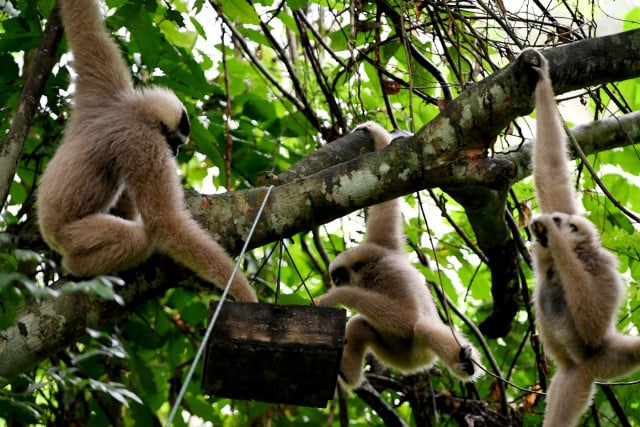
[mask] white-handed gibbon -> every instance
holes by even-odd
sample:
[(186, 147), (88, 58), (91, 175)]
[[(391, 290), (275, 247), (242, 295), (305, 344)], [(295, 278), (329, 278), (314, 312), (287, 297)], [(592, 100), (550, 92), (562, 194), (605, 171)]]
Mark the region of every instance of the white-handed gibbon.
[[(133, 267), (148, 258), (155, 249), (167, 254), (205, 279), (223, 288), (231, 274), (234, 264), (222, 247), (198, 225), (186, 210), (174, 158), (179, 146), (187, 142), (190, 128), (185, 108), (172, 92), (160, 87), (134, 89), (128, 69), (117, 47), (104, 26), (98, 4), (95, 0), (63, 0), (61, 14), (70, 48), (73, 53), (76, 74), (73, 112), (65, 129), (63, 141), (45, 170), (40, 183), (38, 215), (42, 235), (49, 246), (63, 255), (63, 265), (73, 274), (81, 277), (112, 273)], [(257, 302), (256, 294), (242, 274), (237, 274), (229, 291), (237, 300)]]
[(536, 282), (534, 300), (541, 341), (547, 354), (553, 359), (557, 368), (547, 391), (544, 427), (575, 426), (590, 403), (595, 390), (593, 381), (614, 379), (640, 368), (640, 338), (621, 334), (615, 330), (616, 316), (622, 299), (623, 285), (618, 272), (616, 258), (602, 247), (598, 231), (591, 222), (578, 213), (576, 197), (569, 175), (566, 136), (556, 107), (546, 59), (540, 54), (536, 54), (540, 57), (539, 78), (535, 92), (537, 120), (533, 159), (534, 178), (537, 196), (542, 213), (531, 221), (530, 228), (534, 237), (534, 270)]
[[(406, 373), (421, 371), (433, 365), (437, 359), (443, 362), (456, 377), (466, 381), (473, 381), (481, 372), (474, 364), (480, 361), (477, 351), (461, 334), (456, 333), (440, 320), (434, 301), (423, 276), (411, 263), (404, 252), (404, 240), (402, 230), (401, 199), (395, 199), (369, 207), (366, 240), (362, 245), (339, 254), (329, 267), (334, 287), (318, 299), (319, 306), (343, 305), (357, 312), (348, 322), (346, 328), (346, 340), (341, 363), (341, 375), (349, 387), (356, 387), (360, 384), (365, 353), (371, 352), (384, 363)], [(372, 134), (376, 150), (381, 150), (390, 143), (390, 134), (377, 123), (369, 122), (363, 125)]]

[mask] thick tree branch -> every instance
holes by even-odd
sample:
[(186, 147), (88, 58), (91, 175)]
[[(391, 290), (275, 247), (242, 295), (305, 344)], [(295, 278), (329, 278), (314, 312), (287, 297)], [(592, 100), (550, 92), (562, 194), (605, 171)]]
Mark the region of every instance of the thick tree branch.
[[(87, 328), (101, 330), (106, 324), (131, 313), (131, 308), (164, 293), (169, 289), (192, 277), (193, 273), (177, 265), (171, 260), (163, 256), (155, 255), (147, 262), (134, 270), (120, 275), (127, 284), (116, 291), (124, 301), (124, 305), (102, 300), (97, 297), (80, 292), (64, 294), (59, 297), (29, 302), (26, 307), (19, 308), (16, 324), (0, 333), (0, 377), (12, 379), (29, 370), (39, 362), (71, 344), (84, 334)], [(59, 282), (57, 287), (63, 286), (64, 282)]]

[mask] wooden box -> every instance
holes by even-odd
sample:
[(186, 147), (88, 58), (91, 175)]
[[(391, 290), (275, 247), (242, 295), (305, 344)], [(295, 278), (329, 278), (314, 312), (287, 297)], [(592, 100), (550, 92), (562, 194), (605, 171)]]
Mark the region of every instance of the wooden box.
[[(333, 398), (343, 350), (346, 319), (345, 309), (310, 306), (279, 305), (233, 302), (225, 302), (215, 325), (208, 345), (205, 351), (202, 384), (205, 393), (220, 397), (324, 408), (329, 400)], [(209, 309), (210, 321), (219, 302), (213, 301)]]

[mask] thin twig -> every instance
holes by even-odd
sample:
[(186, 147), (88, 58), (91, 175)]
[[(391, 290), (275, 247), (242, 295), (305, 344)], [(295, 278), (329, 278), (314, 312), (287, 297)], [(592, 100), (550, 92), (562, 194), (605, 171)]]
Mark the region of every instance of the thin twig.
[(31, 67), (5, 140), (0, 147), (0, 210), (6, 203), (14, 176), (24, 149), (25, 141), (37, 110), (47, 81), (56, 62), (56, 55), (62, 38), (63, 30), (59, 12), (59, 0), (55, 4), (50, 15), (43, 33), (42, 39)]
[(569, 130), (563, 119), (563, 124), (564, 130), (568, 137), (576, 153), (589, 172), (592, 178), (608, 199), (622, 212), (637, 223), (640, 223), (640, 218), (621, 204), (613, 195), (604, 184), (597, 175), (596, 171), (588, 160), (583, 150), (573, 135)]

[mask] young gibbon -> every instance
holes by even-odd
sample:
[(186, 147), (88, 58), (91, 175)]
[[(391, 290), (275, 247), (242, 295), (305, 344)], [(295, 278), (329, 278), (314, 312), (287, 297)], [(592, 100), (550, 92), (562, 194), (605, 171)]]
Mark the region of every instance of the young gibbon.
[[(158, 87), (134, 89), (127, 67), (116, 45), (104, 27), (98, 4), (95, 0), (63, 0), (61, 13), (77, 76), (75, 83), (74, 108), (65, 130), (63, 142), (48, 165), (42, 177), (39, 190), (39, 222), (42, 235), (49, 246), (63, 255), (63, 265), (75, 276), (90, 276), (115, 272), (130, 268), (144, 261), (156, 249), (168, 255), (206, 279), (221, 287), (225, 285), (233, 269), (232, 261), (221, 246), (199, 226), (187, 212), (174, 158), (179, 146), (187, 142), (190, 128), (185, 108), (171, 91)], [(256, 294), (240, 272), (236, 275), (229, 292), (238, 300), (257, 302)]]
[(598, 232), (592, 223), (578, 213), (576, 195), (570, 180), (565, 132), (557, 112), (546, 59), (539, 53), (540, 67), (536, 67), (540, 77), (535, 92), (537, 117), (536, 134), (533, 157), (534, 180), (538, 200), (542, 213), (531, 221), (530, 228), (534, 237), (534, 270), (536, 281), (534, 301), (541, 340), (547, 353), (555, 362), (557, 369), (547, 391), (544, 427), (575, 426), (594, 395), (594, 381), (614, 379), (640, 368), (640, 338), (621, 334), (615, 330), (616, 315), (622, 298), (623, 285), (618, 273), (616, 258), (602, 247)]
[[(346, 327), (346, 342), (341, 363), (341, 375), (349, 387), (356, 387), (360, 384), (365, 353), (370, 351), (384, 363), (406, 373), (424, 370), (440, 359), (456, 377), (466, 381), (473, 381), (481, 372), (473, 365), (481, 360), (473, 346), (459, 333), (454, 335), (450, 327), (442, 322), (438, 315), (434, 300), (423, 276), (410, 262), (404, 253), (404, 240), (402, 232), (401, 199), (395, 199), (369, 207), (366, 243), (339, 254), (329, 267), (331, 278), (335, 286), (318, 300), (320, 306), (343, 305), (359, 313), (349, 320)], [(390, 135), (378, 124), (369, 122), (363, 125), (372, 134), (376, 150), (381, 150), (390, 143)]]

